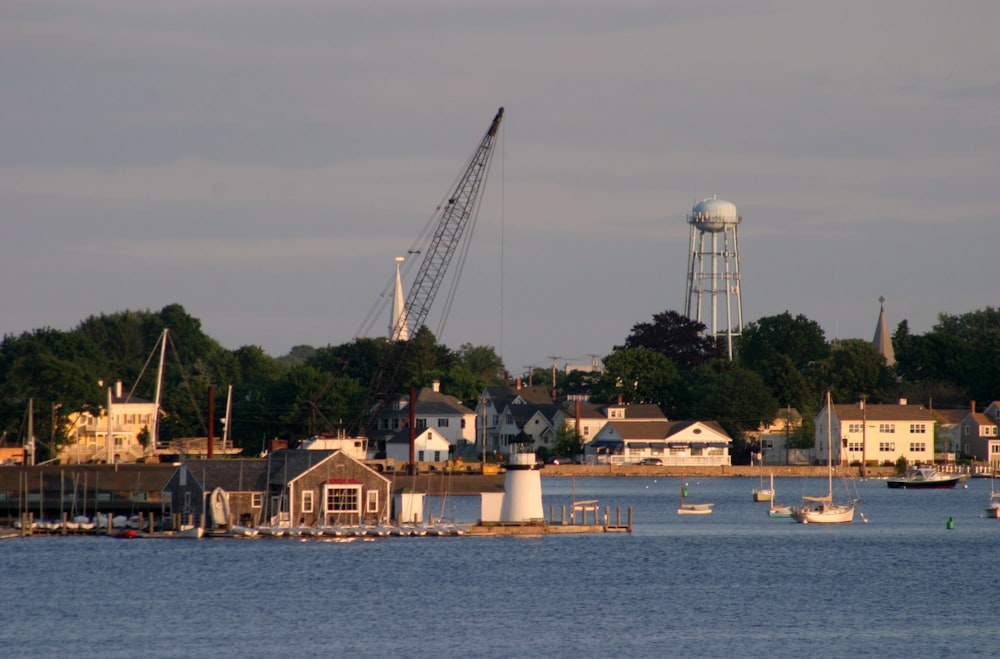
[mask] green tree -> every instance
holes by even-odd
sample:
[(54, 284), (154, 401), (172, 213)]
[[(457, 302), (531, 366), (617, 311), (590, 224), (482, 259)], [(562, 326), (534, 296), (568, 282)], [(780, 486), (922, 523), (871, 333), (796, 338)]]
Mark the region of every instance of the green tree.
[(800, 314), (794, 317), (787, 311), (776, 316), (764, 317), (755, 322), (747, 324), (739, 341), (739, 357), (741, 365), (761, 373), (765, 372), (779, 356), (785, 355), (799, 372), (804, 371), (811, 362), (821, 361), (829, 355), (829, 347), (825, 340), (823, 331), (817, 323)]
[(705, 335), (705, 324), (690, 319), (674, 311), (668, 310), (654, 315), (652, 322), (637, 323), (632, 329), (623, 346), (615, 346), (614, 350), (629, 349), (643, 349), (662, 354), (671, 360), (677, 368), (683, 371), (694, 368), (716, 355), (717, 346), (713, 337)]
[(653, 403), (667, 409), (672, 407), (678, 390), (683, 383), (673, 362), (661, 353), (639, 348), (626, 348), (616, 351), (604, 359), (605, 371), (595, 386), (592, 398), (596, 402), (614, 403), (620, 398), (625, 403)]
[(571, 425), (563, 423), (557, 428), (551, 451), (554, 456), (562, 456), (573, 457), (582, 455), (584, 451), (582, 438)]
[(894, 398), (893, 394), (896, 390), (891, 371), (887, 366), (884, 358), (870, 342), (858, 339), (846, 339), (839, 342), (838, 346), (821, 364), (819, 380), (824, 390), (828, 389), (835, 402), (841, 403), (860, 400), (863, 396), (872, 402), (887, 402)]
[(698, 369), (695, 383), (693, 387), (695, 403), (693, 417), (702, 420), (716, 420), (730, 435), (734, 441), (733, 460), (747, 464), (751, 452), (759, 448), (751, 444), (748, 433), (757, 430), (766, 423), (770, 423), (776, 418), (779, 406), (758, 374), (726, 360), (714, 360)]

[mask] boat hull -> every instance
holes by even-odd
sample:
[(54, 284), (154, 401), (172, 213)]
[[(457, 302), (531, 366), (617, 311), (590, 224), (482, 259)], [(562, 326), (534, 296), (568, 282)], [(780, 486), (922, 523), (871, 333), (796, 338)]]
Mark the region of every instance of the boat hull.
[(853, 504), (848, 506), (828, 504), (816, 507), (805, 507), (799, 508), (793, 511), (791, 516), (797, 522), (811, 524), (840, 524), (853, 522), (855, 507)]
[(954, 489), (962, 476), (949, 476), (930, 480), (918, 480), (902, 478), (891, 478), (887, 480), (888, 487), (892, 489)]
[(712, 503), (704, 503), (702, 504), (681, 504), (677, 511), (678, 515), (704, 515), (712, 513)]

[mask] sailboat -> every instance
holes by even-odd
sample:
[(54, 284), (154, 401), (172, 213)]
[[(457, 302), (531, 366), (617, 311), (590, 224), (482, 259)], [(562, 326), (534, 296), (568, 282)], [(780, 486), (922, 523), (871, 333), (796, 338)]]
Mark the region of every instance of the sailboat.
[(984, 517), (994, 519), (1000, 519), (1000, 492), (996, 492), (993, 485), (995, 478), (995, 474), (991, 479), (991, 491), (989, 500), (989, 504), (984, 510)]
[(685, 499), (688, 493), (686, 484), (682, 484), (680, 490), (680, 502), (677, 511), (678, 515), (700, 515), (711, 514), (713, 503), (686, 503)]
[(756, 502), (772, 502), (774, 498), (773, 479), (773, 474), (772, 472), (770, 488), (764, 488), (763, 475), (762, 473), (760, 477), (760, 488), (753, 488), (753, 500)]
[(768, 516), (774, 518), (787, 518), (792, 516), (792, 507), (787, 505), (778, 504), (776, 502), (773, 472), (770, 476), (770, 489), (772, 496), (768, 512)]
[(792, 518), (796, 521), (802, 523), (827, 524), (852, 523), (857, 501), (853, 500), (846, 504), (837, 504), (833, 502), (832, 479), (833, 475), (832, 454), (832, 431), (831, 424), (832, 420), (831, 401), (830, 393), (827, 392), (826, 408), (827, 412), (827, 446), (828, 490), (825, 496), (812, 497), (804, 496), (804, 503), (792, 511)]

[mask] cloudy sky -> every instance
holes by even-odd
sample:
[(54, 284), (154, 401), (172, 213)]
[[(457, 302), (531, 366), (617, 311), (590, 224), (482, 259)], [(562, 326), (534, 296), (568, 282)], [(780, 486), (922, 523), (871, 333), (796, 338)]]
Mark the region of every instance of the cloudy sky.
[[(697, 200), (716, 194), (739, 207), (744, 321), (789, 311), (817, 321), (829, 337), (872, 339), (882, 295), (891, 327), (906, 319), (914, 333), (928, 332), (940, 313), (959, 314), (995, 305), (1000, 243), (1000, 2), (915, 0), (803, 2), (798, 0), (394, 1), (45, 2), (8, 0), (0, 5), (0, 276), (0, 333), (16, 334), (42, 327), (70, 330), (89, 315), (180, 304), (229, 350), (253, 344), (278, 357), (297, 345), (332, 345), (387, 332), (388, 312), (365, 321), (393, 273), (394, 257), (412, 247), (502, 105), (505, 116), (467, 260), (440, 340), (455, 349), (463, 343), (495, 346), (511, 371), (558, 362), (586, 363), (624, 341), (632, 326), (666, 310), (683, 311), (689, 243), (686, 215)], [(433, 330), (447, 291), (442, 290), (428, 319)]]

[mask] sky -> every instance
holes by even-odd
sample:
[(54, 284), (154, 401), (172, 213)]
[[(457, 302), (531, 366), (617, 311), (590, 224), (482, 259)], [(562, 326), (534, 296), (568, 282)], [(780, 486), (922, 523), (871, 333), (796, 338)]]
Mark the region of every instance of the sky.
[(738, 206), (743, 323), (787, 312), (818, 322), (828, 337), (873, 339), (882, 296), (890, 328), (905, 320), (914, 334), (929, 332), (939, 316), (996, 306), (1000, 217), (1000, 4), (992, 0), (911, 0), (804, 2), (797, 0), (434, 1), (6, 1), (0, 5), (0, 333), (13, 336), (45, 327), (70, 331), (88, 316), (180, 304), (227, 350), (255, 344), (277, 358), (299, 345), (321, 347), (388, 333), (389, 308), (370, 319), (394, 274), (394, 258), (410, 249), (451, 190), (500, 107), (506, 108), (469, 250), (443, 327), (439, 318), (448, 291), (440, 290), (427, 321), (444, 345), (492, 345), (514, 375), (529, 367), (588, 363), (624, 343), (633, 326), (669, 309), (684, 313), (690, 243), (687, 215), (698, 200), (715, 195)]

